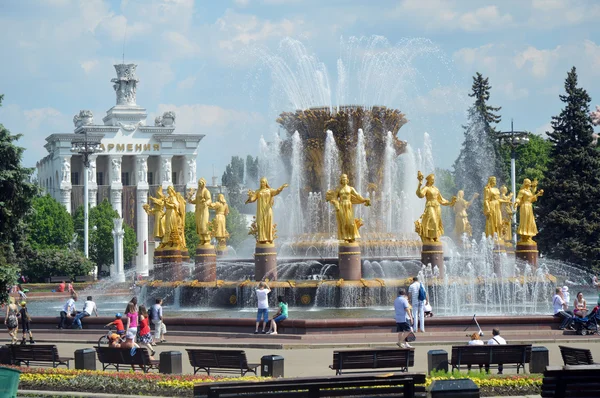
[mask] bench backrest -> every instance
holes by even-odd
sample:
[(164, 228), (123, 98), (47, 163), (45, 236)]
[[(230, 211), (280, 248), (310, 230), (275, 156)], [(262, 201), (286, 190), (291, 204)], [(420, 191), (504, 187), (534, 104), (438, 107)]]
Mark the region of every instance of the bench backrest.
[(370, 349), (366, 350), (355, 350), (333, 351), (333, 369), (349, 369), (374, 368), (406, 368), (410, 366), (414, 366), (414, 350), (410, 349)]
[(129, 364), (147, 366), (151, 364), (151, 360), (148, 352), (146, 348), (136, 348), (135, 354), (131, 356), (131, 349), (127, 348), (99, 347), (95, 347), (98, 357), (98, 361), (102, 363), (109, 363), (131, 365)]
[(600, 396), (600, 383), (597, 382), (600, 378), (600, 366), (596, 365), (581, 365), (577, 366), (567, 366), (563, 367), (553, 366), (548, 366), (545, 371), (541, 389), (541, 397), (596, 397)]
[(581, 365), (592, 364), (594, 363), (592, 355), (590, 350), (588, 349), (575, 348), (563, 346), (559, 346), (560, 352), (565, 365)]
[(454, 365), (462, 364), (466, 365), (479, 364), (490, 364), (521, 363), (529, 363), (531, 359), (531, 344), (518, 345), (516, 344), (505, 345), (459, 346), (453, 346), (452, 351), (451, 364)]
[(224, 368), (243, 369), (248, 369), (248, 364), (246, 354), (244, 350), (215, 350), (193, 349), (187, 349), (190, 364), (194, 367)]
[(59, 357), (57, 347), (54, 345), (11, 345), (10, 347), (12, 356), (14, 360), (33, 361), (51, 362), (58, 361)]

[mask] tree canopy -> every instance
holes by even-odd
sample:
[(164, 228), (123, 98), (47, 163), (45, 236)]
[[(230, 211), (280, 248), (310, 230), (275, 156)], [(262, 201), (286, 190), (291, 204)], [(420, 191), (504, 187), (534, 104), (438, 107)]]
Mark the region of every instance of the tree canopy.
[(27, 223), (28, 241), (34, 249), (52, 247), (66, 249), (73, 239), (74, 229), (72, 218), (64, 206), (48, 194), (34, 198), (33, 203), (33, 210), (27, 218)]
[(227, 189), (228, 203), (230, 207), (240, 209), (244, 203), (244, 199), (241, 190), (243, 185), (244, 171), (244, 161), (241, 157), (233, 156), (230, 163), (226, 167), (226, 169), (222, 177), (222, 183)]
[(548, 133), (551, 145), (549, 162), (543, 184), (539, 187), (545, 190), (545, 195), (538, 201), (539, 246), (542, 251), (551, 257), (600, 269), (600, 213), (597, 202), (600, 195), (600, 153), (592, 145), (593, 128), (589, 110), (591, 99), (585, 89), (577, 87), (578, 81), (575, 66), (567, 75), (565, 83), (565, 94), (560, 95), (560, 100), (564, 103), (564, 107), (559, 115), (552, 118), (553, 131)]

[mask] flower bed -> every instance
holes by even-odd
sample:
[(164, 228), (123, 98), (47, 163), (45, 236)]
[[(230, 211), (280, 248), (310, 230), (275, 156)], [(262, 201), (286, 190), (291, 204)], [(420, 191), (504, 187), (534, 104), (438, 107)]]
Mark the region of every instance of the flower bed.
[[(253, 376), (237, 377), (228, 377), (200, 375), (167, 375), (156, 373), (126, 372), (96, 371), (38, 368), (26, 368), (14, 367), (22, 372), (19, 386), (19, 390), (81, 391), (125, 395), (156, 395), (178, 397), (193, 397), (193, 386), (198, 383), (220, 381), (235, 381), (239, 380), (252, 381), (266, 380), (266, 378)], [(427, 379), (426, 386), (430, 385), (435, 380), (471, 378), (480, 388), (482, 397), (491, 396), (540, 395), (542, 380), (542, 375), (493, 375), (482, 372), (454, 373), (434, 372)]]

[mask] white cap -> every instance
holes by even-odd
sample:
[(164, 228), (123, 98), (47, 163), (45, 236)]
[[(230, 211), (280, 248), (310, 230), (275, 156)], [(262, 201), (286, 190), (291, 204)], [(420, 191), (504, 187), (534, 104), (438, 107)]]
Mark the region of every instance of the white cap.
[(563, 292), (568, 292), (569, 289), (568, 286), (563, 286), (562, 289)]
[(126, 339), (131, 339), (132, 341), (135, 337), (135, 335), (133, 333), (129, 332), (126, 335)]

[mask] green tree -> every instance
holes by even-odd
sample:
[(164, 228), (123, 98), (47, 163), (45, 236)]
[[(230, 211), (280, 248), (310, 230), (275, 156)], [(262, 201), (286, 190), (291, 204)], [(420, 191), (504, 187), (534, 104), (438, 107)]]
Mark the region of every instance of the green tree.
[(185, 236), (189, 254), (192, 259), (195, 257), (196, 250), (196, 246), (197, 246), (199, 242), (199, 238), (196, 232), (196, 228), (195, 213), (193, 212), (186, 212), (185, 229)]
[(501, 116), (495, 113), (501, 110), (501, 107), (493, 107), (487, 104), (490, 98), (490, 91), (492, 87), (489, 83), (489, 78), (484, 78), (481, 73), (477, 72), (473, 78), (472, 91), (469, 96), (475, 99), (474, 106), (475, 110), (482, 116), (487, 126), (491, 127), (495, 124), (498, 124), (501, 120)]
[(548, 133), (551, 144), (551, 154), (543, 184), (539, 187), (545, 190), (545, 195), (539, 199), (537, 208), (539, 228), (540, 233), (537, 237), (541, 251), (551, 257), (572, 262), (596, 269), (600, 269), (600, 213), (597, 202), (600, 195), (600, 153), (592, 147), (592, 137), (593, 129), (589, 109), (591, 99), (586, 90), (577, 86), (577, 74), (574, 66), (567, 76), (565, 83), (566, 95), (560, 95), (560, 99), (565, 105), (560, 114), (552, 118), (552, 132)]
[(241, 157), (233, 156), (230, 163), (226, 167), (226, 169), (222, 177), (222, 184), (227, 188), (228, 202), (230, 208), (236, 207), (238, 210), (243, 206), (244, 200), (241, 190), (243, 184), (244, 170), (244, 161)]
[[(17, 259), (21, 257), (25, 241), (26, 226), (24, 220), (31, 208), (32, 199), (37, 195), (38, 190), (36, 186), (30, 182), (33, 169), (22, 167), (21, 162), (24, 148), (16, 146), (15, 143), (22, 135), (13, 135), (0, 123), (0, 270), (0, 301), (4, 303), (7, 298), (7, 287), (15, 282), (18, 268)], [(0, 95), (0, 107), (4, 96)]]
[(230, 235), (228, 242), (228, 244), (237, 249), (239, 244), (243, 241), (249, 237), (248, 232), (248, 227), (245, 216), (239, 212), (236, 208), (230, 207), (229, 213), (226, 217), (226, 221), (227, 229)]
[(247, 155), (246, 162), (246, 180), (245, 182), (247, 186), (250, 185), (258, 184), (259, 175), (258, 177), (259, 172), (258, 157), (252, 157), (251, 155)]
[(72, 218), (64, 206), (48, 194), (44, 196), (39, 196), (33, 199), (33, 210), (28, 216), (26, 220), (27, 224), (28, 241), (34, 249), (53, 247), (65, 249), (73, 241), (74, 228)]
[[(112, 233), (114, 226), (113, 219), (119, 217), (117, 211), (113, 209), (108, 201), (106, 200), (89, 210), (89, 252), (90, 258), (101, 270), (103, 266), (108, 267), (114, 262), (114, 250), (113, 243), (114, 241)], [(123, 225), (124, 233), (124, 260), (125, 264), (130, 263), (137, 251), (137, 242), (134, 230), (124, 223)], [(81, 251), (83, 248), (83, 206), (79, 206), (74, 216), (74, 225), (78, 238), (77, 243)]]
[(22, 271), (32, 282), (44, 282), (46, 278), (53, 276), (64, 276), (72, 279), (76, 276), (87, 275), (92, 271), (95, 265), (91, 260), (85, 258), (82, 252), (65, 249), (59, 249), (52, 247), (47, 247), (28, 251), (22, 263)]
[[(548, 139), (535, 134), (529, 133), (528, 135), (529, 141), (525, 144), (518, 146), (515, 152), (516, 157), (515, 168), (516, 179), (517, 187), (524, 178), (528, 178), (532, 180), (536, 179), (541, 183), (548, 168), (548, 164), (550, 157), (550, 152), (552, 145)], [(511, 149), (507, 146), (502, 146), (502, 155), (505, 164), (510, 165)], [(510, 187), (507, 178), (507, 187)]]

